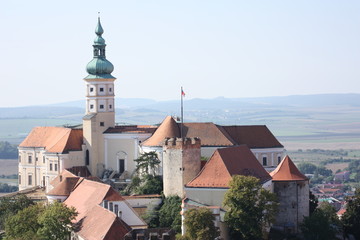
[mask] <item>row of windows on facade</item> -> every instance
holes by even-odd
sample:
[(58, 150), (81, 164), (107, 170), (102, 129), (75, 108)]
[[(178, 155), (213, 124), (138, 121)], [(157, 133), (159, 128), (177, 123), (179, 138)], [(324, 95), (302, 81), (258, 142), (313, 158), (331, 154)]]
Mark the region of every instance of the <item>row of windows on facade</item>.
[(107, 209), (112, 212), (114, 212), (120, 219), (121, 217), (122, 213), (123, 212), (119, 211), (119, 207), (118, 204), (112, 204), (114, 203), (107, 201), (109, 200), (104, 200), (103, 205), (103, 207)]
[[(99, 90), (99, 92), (104, 92), (104, 88), (102, 87), (100, 87)], [(94, 90), (94, 88), (92, 87), (90, 87), (90, 92), (93, 92)], [(108, 88), (110, 89), (107, 91), (112, 92), (112, 88)]]
[[(32, 156), (28, 156), (28, 163), (30, 163), (31, 165), (32, 161)], [(51, 162), (49, 165), (49, 170), (52, 171), (53, 169), (53, 165)], [(54, 171), (57, 171), (58, 167), (58, 164), (54, 164)], [(45, 156), (43, 156), (43, 163), (45, 163)], [(21, 162), (21, 156), (19, 156), (19, 162)], [(36, 162), (38, 162), (38, 157), (36, 157)]]
[[(267, 163), (267, 157), (263, 157), (263, 164), (261, 165), (265, 166), (269, 165)], [(278, 156), (278, 165), (281, 161), (281, 158), (282, 157)]]
[[(102, 104), (100, 104), (99, 107), (100, 109), (104, 109), (104, 105)], [(94, 109), (94, 105), (92, 104), (90, 104), (90, 109)], [(112, 105), (110, 103), (109, 108), (110, 109), (112, 109)]]
[[(32, 186), (33, 182), (32, 184), (33, 180), (32, 182), (33, 177), (32, 179), (32, 174), (29, 174), (28, 177), (28, 181), (27, 185), (30, 186)], [(20, 186), (22, 182), (21, 180), (21, 176), (19, 173), (18, 182)], [(45, 177), (44, 175), (42, 181), (41, 185), (44, 186), (45, 186)]]

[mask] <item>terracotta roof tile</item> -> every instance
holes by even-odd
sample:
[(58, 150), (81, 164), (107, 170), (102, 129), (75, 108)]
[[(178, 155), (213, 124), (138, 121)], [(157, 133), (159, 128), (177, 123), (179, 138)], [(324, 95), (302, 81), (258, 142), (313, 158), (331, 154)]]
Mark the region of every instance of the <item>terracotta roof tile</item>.
[(165, 138), (178, 137), (180, 137), (180, 130), (176, 122), (171, 116), (167, 116), (151, 137), (144, 141), (143, 144), (145, 146), (161, 146), (161, 145)]
[(77, 177), (67, 177), (61, 181), (57, 186), (48, 192), (47, 195), (60, 196), (69, 196), (71, 192), (76, 186), (79, 182), (83, 180), (83, 178)]
[[(283, 147), (266, 126), (262, 125), (256, 126), (221, 126), (210, 122), (208, 123), (201, 122), (199, 123), (184, 123), (183, 130), (184, 137), (197, 137), (201, 139), (201, 146), (212, 146), (223, 147), (240, 145), (245, 144), (252, 148), (264, 148)], [(176, 122), (171, 116), (167, 116), (152, 136), (142, 143), (143, 146), (161, 146), (165, 138), (173, 138), (180, 137), (181, 124)]]
[(272, 179), (270, 176), (257, 160), (249, 148), (245, 145), (241, 145), (241, 146), (217, 149), (197, 176), (186, 185), (186, 187), (223, 188), (228, 188), (230, 180), (233, 175), (237, 175), (254, 176), (260, 179), (262, 183)]
[(118, 126), (112, 127), (107, 129), (104, 133), (153, 133), (156, 131), (157, 127), (158, 126), (146, 125), (120, 125)]
[(280, 147), (284, 147), (275, 137), (268, 128), (264, 125), (255, 125), (251, 126), (222, 126), (231, 137), (238, 145), (245, 144), (250, 148), (261, 148)]
[(288, 155), (287, 155), (280, 163), (275, 170), (270, 173), (272, 177), (273, 181), (301, 181), (308, 180), (308, 178), (299, 171)]
[(81, 151), (82, 149), (83, 140), (82, 129), (74, 129), (59, 127), (35, 127), (25, 139), (18, 147), (40, 147), (45, 148), (48, 152), (59, 153), (66, 153), (70, 151)]
[(60, 174), (53, 179), (50, 183), (54, 188), (64, 179), (70, 177), (78, 177), (69, 171), (65, 169), (60, 173)]
[(105, 240), (122, 239), (131, 229), (126, 223), (117, 217), (114, 213), (109, 211), (101, 206), (95, 205), (89, 210), (87, 215), (80, 221), (81, 225), (76, 232), (78, 234), (83, 238), (87, 240)]

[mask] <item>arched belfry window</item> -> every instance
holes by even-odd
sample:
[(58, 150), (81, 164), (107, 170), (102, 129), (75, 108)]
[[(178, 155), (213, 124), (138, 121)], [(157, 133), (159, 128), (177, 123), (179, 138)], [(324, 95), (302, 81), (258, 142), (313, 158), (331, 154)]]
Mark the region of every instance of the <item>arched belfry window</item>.
[(89, 150), (86, 150), (85, 159), (85, 164), (86, 166), (90, 165), (90, 157)]

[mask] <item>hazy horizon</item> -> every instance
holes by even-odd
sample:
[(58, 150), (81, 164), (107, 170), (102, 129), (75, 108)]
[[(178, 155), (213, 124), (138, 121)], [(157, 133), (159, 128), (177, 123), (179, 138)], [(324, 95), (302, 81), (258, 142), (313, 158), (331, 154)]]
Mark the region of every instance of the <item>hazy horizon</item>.
[(164, 0), (148, 1), (70, 1), (52, 2), (40, 0), (36, 1), (8, 1), (3, 3), (0, 18), (4, 37), (0, 38), (0, 43), (3, 47), (0, 74), (4, 85), (0, 100), (0, 107), (31, 106), (81, 100), (85, 98), (85, 84), (82, 79), (86, 76), (85, 66), (92, 58), (92, 44), (95, 37), (94, 31), (99, 10), (107, 47), (107, 59), (114, 64), (115, 90), (116, 98), (150, 98), (158, 101), (178, 99), (182, 85), (186, 94), (186, 99), (199, 98), (211, 99), (220, 96), (228, 98), (239, 98), (342, 93), (360, 93), (360, 44), (360, 14), (360, 2), (352, 0), (341, 2), (333, 0), (291, 2), (287, 1), (241, 1), (223, 0), (169, 2)]

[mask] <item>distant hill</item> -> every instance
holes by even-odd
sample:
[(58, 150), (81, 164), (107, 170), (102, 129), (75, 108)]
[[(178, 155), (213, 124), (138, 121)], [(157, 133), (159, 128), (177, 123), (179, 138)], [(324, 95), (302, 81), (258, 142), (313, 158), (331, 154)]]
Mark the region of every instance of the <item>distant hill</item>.
[[(295, 138), (299, 140), (315, 138), (325, 141), (331, 141), (335, 139), (343, 141), (360, 141), (360, 94), (321, 94), (317, 95), (302, 95), (278, 97), (246, 98), (231, 98), (219, 97), (211, 99), (184, 99), (184, 121), (200, 122), (212, 122), (224, 125), (267, 125), (276, 136), (287, 141)], [(68, 124), (81, 124), (85, 110), (84, 108), (85, 100), (48, 105), (11, 108), (0, 108), (0, 140), (15, 142), (21, 141), (34, 126), (44, 125), (46, 126)], [(168, 115), (180, 116), (180, 100), (164, 101), (156, 101), (151, 99), (133, 98), (116, 98), (116, 121), (121, 124), (154, 124), (159, 123)]]

